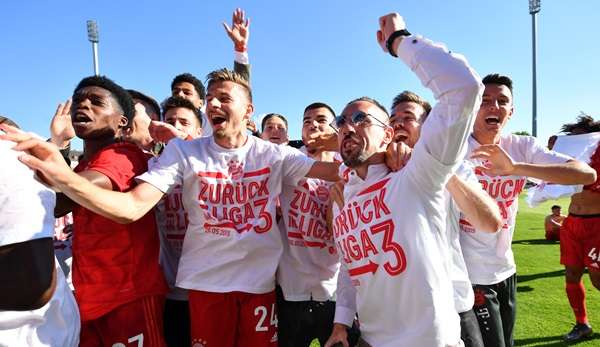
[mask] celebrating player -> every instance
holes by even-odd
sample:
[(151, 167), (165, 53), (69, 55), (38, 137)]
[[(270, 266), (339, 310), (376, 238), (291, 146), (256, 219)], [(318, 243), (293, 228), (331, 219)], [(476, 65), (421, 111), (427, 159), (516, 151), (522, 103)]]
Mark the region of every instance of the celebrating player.
[(482, 166), (476, 170), (476, 174), (485, 191), (497, 201), (503, 218), (503, 229), (493, 234), (482, 232), (466, 224), (461, 224), (461, 244), (469, 275), (475, 291), (475, 312), (478, 318), (485, 346), (504, 346), (508, 347), (513, 345), (513, 331), (516, 314), (516, 268), (511, 246), (518, 206), (518, 196), (524, 187), (528, 176), (560, 184), (585, 184), (595, 181), (595, 172), (589, 166), (564, 155), (549, 150), (532, 137), (513, 135), (502, 135), (501, 131), (513, 114), (513, 104), (512, 83), (511, 78), (497, 74), (491, 74), (482, 79), (485, 86), (483, 98), (474, 126), (473, 133), (469, 140), (469, 150), (472, 158), (481, 160)]
[(365, 341), (372, 346), (454, 346), (460, 343), (459, 317), (454, 307), (452, 284), (445, 266), (444, 250), (447, 246), (442, 234), (445, 221), (442, 213), (444, 209), (443, 186), (456, 164), (462, 160), (462, 154), (480, 97), (482, 88), (479, 78), (462, 57), (448, 52), (446, 48), (407, 31), (402, 17), (394, 13), (380, 18), (379, 43), (385, 51), (405, 62), (417, 75), (424, 85), (431, 87), (438, 102), (431, 112), (430, 119), (423, 127), (421, 137), (408, 164), (399, 172), (391, 174), (386, 166), (380, 164), (387, 145), (393, 141), (393, 130), (389, 125), (389, 116), (385, 108), (373, 99), (364, 97), (351, 101), (336, 119), (340, 152), (345, 163), (351, 170), (345, 174), (347, 181), (344, 187), (345, 204), (343, 208), (334, 205), (334, 237), (342, 262), (351, 277), (357, 293), (356, 300), (361, 332)]

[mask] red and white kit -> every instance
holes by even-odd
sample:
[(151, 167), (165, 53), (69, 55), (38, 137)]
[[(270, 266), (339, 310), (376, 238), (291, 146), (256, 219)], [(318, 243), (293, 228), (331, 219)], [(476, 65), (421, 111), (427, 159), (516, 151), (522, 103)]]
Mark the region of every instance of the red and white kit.
[(362, 336), (371, 346), (438, 346), (457, 345), (460, 340), (459, 317), (454, 307), (452, 284), (446, 266), (447, 243), (444, 236), (446, 219), (444, 200), (444, 187), (455, 166), (462, 161), (467, 138), (472, 126), (476, 109), (480, 102), (483, 88), (477, 75), (468, 65), (462, 56), (450, 54), (446, 48), (417, 36), (403, 38), (398, 51), (399, 56), (416, 74), (424, 85), (431, 88), (438, 102), (429, 115), (429, 120), (424, 124), (421, 137), (407, 166), (397, 173), (390, 173), (385, 165), (370, 165), (365, 181), (350, 170), (344, 190), (345, 206), (341, 210), (334, 204), (334, 236), (343, 267), (347, 268), (357, 293), (356, 301)]
[[(275, 274), (282, 250), (282, 242), (275, 218), (276, 198), (281, 192), (282, 184), (295, 185), (308, 173), (314, 161), (291, 147), (272, 144), (250, 136), (242, 147), (233, 149), (223, 148), (216, 144), (211, 136), (190, 141), (172, 140), (154, 166), (138, 178), (153, 185), (165, 193), (179, 184), (183, 189), (183, 205), (188, 214), (189, 224), (185, 237), (176, 282), (178, 287), (199, 291), (218, 293), (238, 292), (260, 294), (273, 292), (275, 283)], [(261, 311), (257, 310), (255, 314), (259, 320)], [(192, 313), (192, 326), (196, 318)], [(194, 338), (203, 339), (202, 335)]]
[[(527, 177), (521, 176), (502, 176), (490, 177), (477, 170), (475, 172), (484, 190), (498, 203), (503, 220), (503, 227), (498, 233), (489, 233), (478, 231), (466, 223), (462, 222), (460, 241), (472, 284), (490, 285), (498, 283), (517, 273), (511, 246), (518, 206), (518, 197), (525, 185)], [(544, 164), (563, 163), (573, 158), (549, 150), (530, 136), (507, 135), (501, 137), (499, 144), (515, 161), (536, 164)], [(481, 145), (473, 137), (469, 137), (469, 154)]]
[[(82, 320), (81, 346), (115, 345), (142, 340), (146, 346), (165, 346), (162, 334), (162, 314), (166, 285), (158, 261), (159, 242), (153, 210), (135, 222), (128, 224), (119, 224), (80, 206), (76, 206), (73, 210), (74, 223), (73, 240), (73, 282)], [(147, 169), (147, 157), (136, 145), (124, 142), (110, 145), (100, 150), (88, 161), (80, 161), (74, 171), (79, 172), (89, 170), (97, 171), (109, 178), (115, 190), (123, 192), (128, 191), (135, 186), (135, 177)]]

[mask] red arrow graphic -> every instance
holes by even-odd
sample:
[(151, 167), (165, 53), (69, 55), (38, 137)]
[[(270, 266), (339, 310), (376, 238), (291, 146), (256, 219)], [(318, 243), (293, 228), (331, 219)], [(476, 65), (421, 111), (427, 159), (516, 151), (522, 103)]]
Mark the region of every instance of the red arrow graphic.
[(374, 274), (377, 271), (379, 264), (375, 263), (370, 260), (368, 264), (351, 269), (349, 269), (349, 272), (350, 276), (356, 276), (368, 273), (370, 272)]

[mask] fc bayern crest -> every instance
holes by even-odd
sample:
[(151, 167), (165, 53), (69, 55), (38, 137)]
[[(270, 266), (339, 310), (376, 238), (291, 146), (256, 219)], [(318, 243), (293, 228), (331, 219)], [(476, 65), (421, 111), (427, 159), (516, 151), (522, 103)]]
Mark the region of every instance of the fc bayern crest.
[(317, 185), (316, 194), (320, 201), (324, 202), (328, 200), (329, 196), (329, 190), (326, 185), (322, 184)]
[(229, 177), (233, 178), (233, 179), (237, 180), (243, 177), (243, 164), (236, 160), (230, 160), (228, 163), (228, 171)]

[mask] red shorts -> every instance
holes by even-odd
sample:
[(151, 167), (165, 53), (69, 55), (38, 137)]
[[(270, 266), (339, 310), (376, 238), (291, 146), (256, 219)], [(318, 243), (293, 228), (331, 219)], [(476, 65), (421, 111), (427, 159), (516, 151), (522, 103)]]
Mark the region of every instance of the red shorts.
[(163, 323), (164, 295), (157, 295), (155, 296), (147, 296), (119, 306), (108, 313), (96, 319), (88, 321), (82, 322), (80, 340), (80, 347), (110, 346), (115, 347), (166, 347), (163, 335)]
[(583, 216), (570, 214), (564, 221), (560, 233), (560, 238), (561, 264), (568, 266), (586, 267), (590, 270), (600, 271), (600, 215), (591, 215)]
[(277, 318), (275, 310), (275, 291), (263, 294), (254, 294), (239, 292), (217, 293), (189, 290), (189, 297), (192, 345), (196, 343), (207, 346), (232, 347), (236, 346), (277, 347)]

